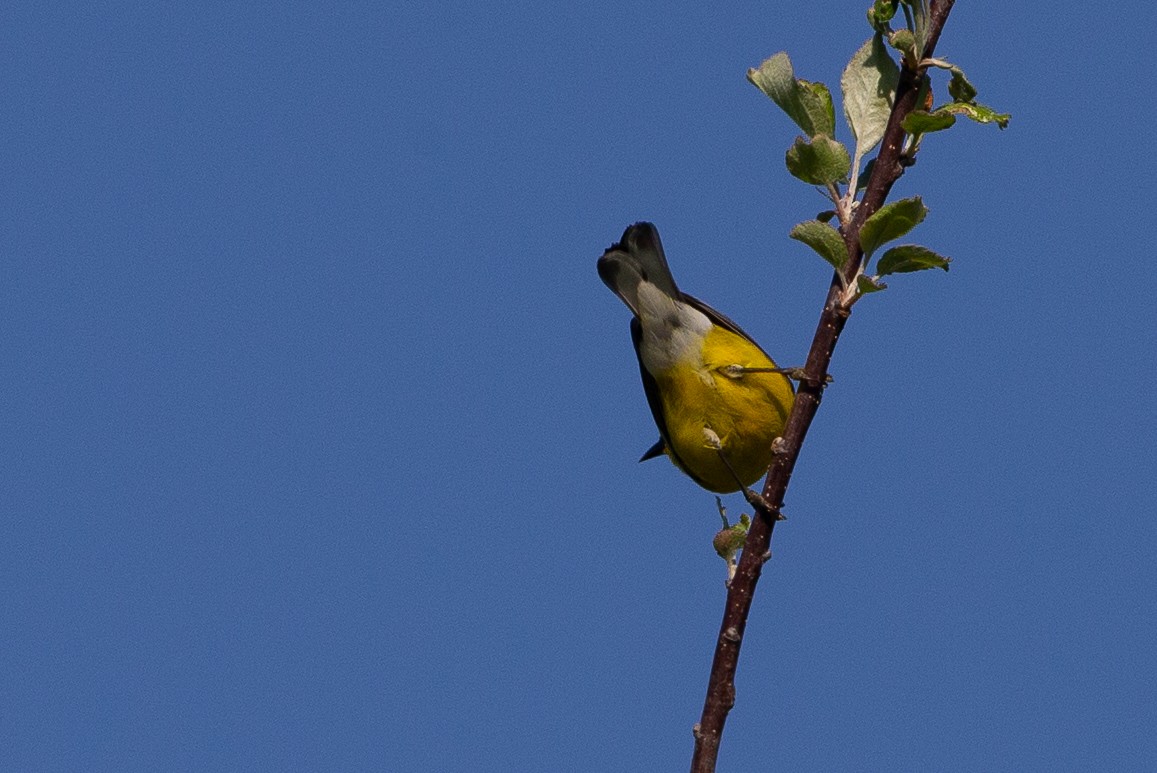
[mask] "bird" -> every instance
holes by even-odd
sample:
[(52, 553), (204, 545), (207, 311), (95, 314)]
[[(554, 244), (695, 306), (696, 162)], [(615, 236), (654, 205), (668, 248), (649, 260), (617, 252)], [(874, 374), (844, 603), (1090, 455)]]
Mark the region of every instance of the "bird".
[(597, 261), (598, 276), (633, 312), (630, 329), (646, 398), (661, 438), (641, 456), (639, 462), (666, 455), (675, 466), (703, 488), (716, 493), (730, 493), (742, 490), (750, 502), (760, 497), (748, 488), (765, 474), (773, 457), (773, 443), (782, 433), (794, 400), (794, 388), (785, 371), (735, 322), (702, 301), (679, 290), (669, 268), (656, 227), (647, 221), (627, 226), (620, 240), (609, 247)]

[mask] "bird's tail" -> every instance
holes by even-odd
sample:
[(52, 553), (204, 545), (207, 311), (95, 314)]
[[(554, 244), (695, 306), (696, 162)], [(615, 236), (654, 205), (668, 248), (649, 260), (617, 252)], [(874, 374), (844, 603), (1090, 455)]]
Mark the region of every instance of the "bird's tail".
[(641, 282), (649, 282), (671, 298), (679, 298), (681, 294), (678, 290), (667, 263), (657, 230), (650, 222), (640, 222), (627, 227), (618, 243), (612, 245), (599, 259), (597, 265), (599, 276), (609, 288), (625, 302), (635, 315), (639, 316), (638, 288)]

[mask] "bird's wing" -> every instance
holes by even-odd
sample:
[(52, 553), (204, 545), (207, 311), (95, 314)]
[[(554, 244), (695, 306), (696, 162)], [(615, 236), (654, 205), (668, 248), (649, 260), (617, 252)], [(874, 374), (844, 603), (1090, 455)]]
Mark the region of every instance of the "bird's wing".
[(702, 487), (710, 490), (709, 484), (696, 475), (682, 460), (676, 453), (668, 441), (668, 431), (659, 394), (658, 384), (644, 366), (639, 350), (642, 334), (641, 325), (637, 318), (632, 318), (631, 325), (632, 342), (637, 356), (645, 394), (655, 422), (660, 434), (660, 440), (655, 444), (640, 458), (640, 462), (660, 456), (665, 452), (675, 465)]
[(640, 346), (642, 338), (642, 327), (637, 317), (633, 317), (630, 324), (632, 342), (638, 361), (640, 373), (647, 401), (660, 434), (660, 441), (647, 452), (640, 461), (656, 457), (659, 453), (653, 453), (657, 447), (671, 447), (667, 442), (668, 432), (657, 382), (644, 365), (640, 351)]
[(680, 292), (680, 299), (684, 302), (706, 315), (713, 323), (738, 335), (760, 349), (768, 359), (773, 360), (753, 338), (736, 323), (728, 317), (704, 302), (688, 294)]

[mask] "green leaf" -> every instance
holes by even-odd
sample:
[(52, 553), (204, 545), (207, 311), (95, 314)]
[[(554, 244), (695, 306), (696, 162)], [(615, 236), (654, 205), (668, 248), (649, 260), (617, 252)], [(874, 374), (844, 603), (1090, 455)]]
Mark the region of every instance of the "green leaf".
[(888, 249), (881, 257), (877, 265), (877, 271), (880, 276), (938, 268), (948, 271), (951, 259), (940, 255), (929, 249), (918, 245), (901, 245)]
[(880, 35), (875, 35), (855, 53), (845, 68), (841, 78), (845, 116), (856, 139), (856, 157), (861, 158), (880, 142), (887, 124), (899, 77), (899, 68), (885, 46)]
[(812, 220), (799, 223), (791, 229), (789, 236), (809, 246), (837, 270), (842, 269), (848, 260), (848, 252), (842, 236), (832, 227), (818, 220)]
[(843, 144), (823, 135), (817, 135), (809, 142), (799, 136), (786, 153), (786, 165), (792, 175), (808, 183), (816, 185), (826, 185), (844, 180), (849, 173), (851, 162), (847, 149)]
[(723, 528), (713, 537), (713, 546), (718, 555), (725, 560), (731, 561), (738, 551), (743, 547), (748, 529), (739, 524)]
[[(924, 60), (930, 65), (949, 70), (952, 74), (948, 90), (954, 101), (932, 111), (932, 115), (962, 115), (978, 123), (995, 123), (1002, 129), (1006, 128), (1011, 118), (1010, 114), (1000, 113), (989, 107), (975, 102), (977, 90), (968, 80), (960, 68), (940, 59)], [(937, 129), (929, 128), (922, 131), (934, 131)], [(911, 132), (906, 124), (905, 129)]]
[(948, 88), (949, 93), (956, 102), (971, 103), (977, 95), (977, 90), (968, 80), (960, 68), (953, 66), (951, 69), (952, 76)]
[(825, 85), (796, 79), (788, 55), (782, 51), (763, 62), (758, 69), (749, 69), (747, 79), (768, 96), (809, 136), (820, 134), (833, 135), (835, 130), (834, 109), (830, 93)]
[(914, 35), (908, 29), (902, 29), (891, 33), (889, 37), (889, 44), (908, 58), (911, 62), (919, 62), (916, 52), (916, 40)]
[(878, 30), (883, 28), (894, 16), (897, 9), (896, 4), (896, 0), (876, 0), (868, 12), (868, 19), (870, 24)]
[(837, 213), (833, 210), (826, 210), (817, 214), (816, 219), (817, 220), (823, 223), (828, 223), (835, 217)]
[(866, 257), (870, 257), (878, 247), (907, 233), (923, 220), (928, 211), (918, 196), (884, 205), (863, 223), (860, 232), (860, 243)]
[(948, 104), (938, 109), (933, 113), (941, 113), (960, 114), (978, 123), (996, 123), (1000, 129), (1006, 128), (1011, 118), (1010, 114), (998, 113), (991, 108), (977, 103), (957, 103)]
[(887, 285), (872, 278), (864, 275), (857, 276), (857, 286), (861, 295), (881, 291), (887, 288)]
[(930, 12), (928, 0), (903, 0), (904, 4), (911, 9), (912, 32), (915, 37), (917, 60), (922, 59), (927, 48), (929, 29), (929, 21)]
[(904, 130), (910, 134), (923, 134), (942, 130), (951, 127), (955, 122), (955, 116), (950, 112), (939, 110), (932, 112), (920, 110), (914, 110), (905, 117), (902, 123)]
[(833, 102), (830, 91), (823, 82), (811, 82), (801, 79), (796, 79), (801, 88), (801, 99), (813, 123), (819, 129), (814, 133), (835, 136), (835, 116)]

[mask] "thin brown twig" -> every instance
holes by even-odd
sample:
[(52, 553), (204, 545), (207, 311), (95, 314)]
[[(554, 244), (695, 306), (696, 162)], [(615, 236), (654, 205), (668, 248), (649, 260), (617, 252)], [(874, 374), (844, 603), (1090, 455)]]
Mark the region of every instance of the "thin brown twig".
[[(750, 608), (762, 568), (768, 557), (772, 533), (803, 442), (820, 403), (833, 351), (851, 310), (840, 302), (842, 286), (854, 281), (863, 258), (859, 240), (860, 229), (866, 219), (879, 209), (911, 160), (902, 158), (904, 132), (900, 122), (915, 106), (916, 97), (925, 74), (905, 67), (901, 72), (892, 109), (875, 164), (862, 199), (848, 225), (841, 230), (850, 256), (841, 277), (833, 277), (808, 355), (793, 407), (761, 493), (769, 508), (757, 507), (734, 578), (729, 585), (725, 609), (717, 642), (701, 719), (694, 729), (695, 742), (691, 773), (714, 773), (722, 735), (728, 713), (735, 703), (734, 677)], [(931, 0), (926, 58), (931, 55), (955, 0)]]

